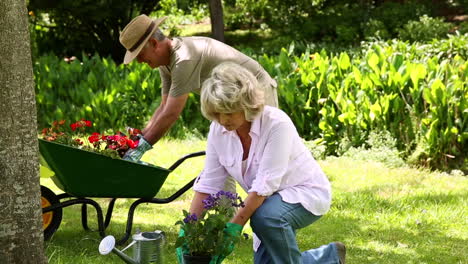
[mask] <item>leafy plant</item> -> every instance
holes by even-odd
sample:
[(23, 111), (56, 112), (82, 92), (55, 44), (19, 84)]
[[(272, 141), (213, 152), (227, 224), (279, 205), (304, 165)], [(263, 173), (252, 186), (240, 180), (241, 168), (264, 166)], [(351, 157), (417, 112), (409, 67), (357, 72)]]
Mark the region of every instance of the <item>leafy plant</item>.
[(363, 33), (365, 38), (368, 39), (375, 39), (373, 38), (380, 39), (386, 39), (390, 38), (390, 34), (387, 29), (387, 28), (383, 22), (376, 19), (370, 19), (370, 20), (363, 24)]
[(458, 27), (458, 31), (462, 34), (468, 34), (468, 21), (464, 21), (460, 23)]
[[(218, 193), (210, 195), (203, 201), (204, 206), (204, 210), (200, 217), (183, 210), (184, 219), (176, 222), (184, 232), (185, 235), (178, 238), (175, 245), (176, 248), (184, 246), (187, 247), (191, 255), (196, 256), (213, 256), (228, 255), (230, 243), (225, 239), (233, 239), (231, 238), (226, 238), (223, 232), (226, 224), (233, 216), (235, 212), (235, 208), (243, 206), (241, 198), (236, 194), (224, 191), (219, 191)], [(236, 243), (239, 241), (230, 241)]]
[(81, 0), (65, 0), (59, 1), (37, 0), (30, 0), (28, 3), (28, 10), (32, 12), (29, 18), (32, 25), (39, 54), (44, 54), (52, 52), (60, 56), (77, 56), (83, 53), (94, 53), (96, 52), (102, 56), (112, 56), (115, 62), (122, 62), (125, 50), (118, 41), (120, 32), (131, 19), (140, 14), (148, 14), (157, 9), (159, 0), (122, 1), (104, 0), (95, 2), (91, 5), (89, 1)]
[[(398, 40), (362, 42), (360, 50), (343, 51), (332, 45), (312, 44), (306, 45), (294, 43), (282, 49), (279, 54), (252, 54), (277, 82), (280, 108), (289, 114), (302, 138), (326, 149), (320, 155), (339, 155), (350, 147), (364, 147), (371, 131), (388, 131), (396, 141), (398, 150), (405, 159), (411, 156), (413, 163), (443, 169), (458, 168), (463, 170), (468, 131), (467, 100), (467, 82), (468, 35), (454, 34), (445, 39), (435, 40), (424, 43), (410, 43)], [(64, 61), (52, 56), (42, 56), (34, 65), (39, 128), (63, 118), (95, 120), (97, 131), (109, 128), (122, 129), (127, 126), (142, 127), (160, 102), (160, 81), (158, 72), (137, 63), (117, 66), (111, 59), (95, 56), (82, 60)], [(210, 123), (200, 114), (198, 94), (190, 94), (182, 115), (170, 131), (170, 136), (179, 137), (206, 135)]]
[(451, 23), (444, 22), (442, 18), (434, 18), (424, 15), (419, 18), (419, 21), (410, 21), (399, 30), (399, 37), (404, 40), (415, 41), (422, 42), (445, 37), (453, 26)]
[(350, 147), (344, 152), (342, 156), (348, 157), (359, 160), (368, 161), (373, 161), (380, 162), (391, 168), (399, 167), (403, 167), (405, 164), (404, 160), (400, 157), (400, 154), (396, 147), (397, 146), (396, 141), (390, 134), (388, 131), (374, 131), (369, 134), (369, 138), (366, 140), (366, 144), (359, 147)]

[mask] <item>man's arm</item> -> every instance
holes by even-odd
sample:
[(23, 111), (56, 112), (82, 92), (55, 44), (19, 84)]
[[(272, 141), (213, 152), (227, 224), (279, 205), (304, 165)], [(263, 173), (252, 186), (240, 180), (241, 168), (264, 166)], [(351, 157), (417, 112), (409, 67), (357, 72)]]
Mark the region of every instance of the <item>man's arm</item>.
[(186, 104), (189, 94), (185, 94), (175, 97), (164, 95), (162, 97), (162, 101), (160, 105), (153, 115), (151, 119), (146, 126), (143, 131), (144, 138), (152, 145), (156, 143), (167, 131), (176, 121), (179, 117)]

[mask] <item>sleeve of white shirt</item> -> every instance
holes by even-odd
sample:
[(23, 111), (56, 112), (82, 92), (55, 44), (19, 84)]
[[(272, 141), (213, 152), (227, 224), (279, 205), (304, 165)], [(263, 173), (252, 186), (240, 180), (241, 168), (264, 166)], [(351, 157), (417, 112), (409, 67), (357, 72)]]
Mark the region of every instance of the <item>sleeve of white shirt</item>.
[(205, 166), (203, 170), (195, 182), (193, 189), (198, 192), (211, 194), (219, 191), (223, 189), (228, 174), (224, 167), (220, 164), (218, 155), (216, 151), (215, 144), (221, 141), (216, 135), (213, 122), (210, 127), (210, 131), (208, 136), (207, 143)]
[(249, 192), (257, 192), (258, 195), (265, 196), (269, 196), (278, 190), (283, 178), (288, 168), (288, 165), (293, 142), (295, 128), (293, 124), (289, 122), (281, 122), (272, 128), (269, 134), (267, 134), (268, 138), (264, 151), (262, 154), (258, 171), (254, 181), (252, 182), (252, 186)]

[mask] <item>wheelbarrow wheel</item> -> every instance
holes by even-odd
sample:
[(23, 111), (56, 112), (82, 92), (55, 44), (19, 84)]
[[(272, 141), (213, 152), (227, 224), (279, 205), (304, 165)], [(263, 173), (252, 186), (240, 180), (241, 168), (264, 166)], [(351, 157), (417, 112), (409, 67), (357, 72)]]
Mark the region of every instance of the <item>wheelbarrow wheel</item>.
[[(62, 208), (58, 208), (54, 210), (43, 214), (42, 215), (43, 219), (43, 223), (44, 239), (48, 241), (58, 228), (61, 222), (62, 218)], [(60, 203), (60, 202), (55, 193), (45, 186), (41, 186), (41, 200), (42, 208), (48, 207)]]

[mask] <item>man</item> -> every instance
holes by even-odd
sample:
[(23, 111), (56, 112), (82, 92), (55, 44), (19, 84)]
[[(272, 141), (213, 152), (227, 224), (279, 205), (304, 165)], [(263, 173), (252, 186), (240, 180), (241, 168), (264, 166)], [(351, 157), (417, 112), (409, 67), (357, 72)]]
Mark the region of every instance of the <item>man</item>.
[(204, 80), (208, 78), (213, 68), (223, 62), (231, 61), (241, 65), (254, 74), (264, 89), (267, 105), (278, 107), (278, 103), (275, 80), (271, 78), (258, 62), (229, 46), (213, 39), (204, 37), (180, 37), (172, 39), (166, 38), (159, 29), (160, 24), (167, 18), (165, 17), (154, 20), (145, 15), (140, 15), (132, 20), (123, 30), (120, 35), (120, 42), (127, 50), (124, 60), (125, 65), (136, 59), (140, 63), (146, 63), (152, 68), (159, 68), (162, 84), (162, 98), (161, 103), (146, 126), (143, 130), (138, 147), (130, 150), (125, 154), (124, 159), (138, 161), (147, 150), (151, 149), (153, 144), (157, 142), (177, 120), (183, 110), (190, 92), (199, 93)]

